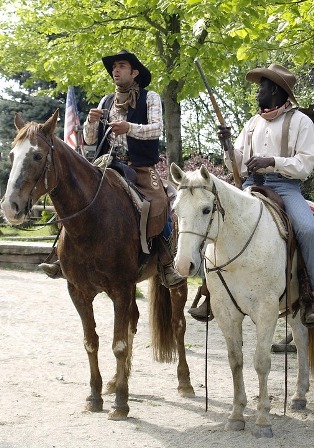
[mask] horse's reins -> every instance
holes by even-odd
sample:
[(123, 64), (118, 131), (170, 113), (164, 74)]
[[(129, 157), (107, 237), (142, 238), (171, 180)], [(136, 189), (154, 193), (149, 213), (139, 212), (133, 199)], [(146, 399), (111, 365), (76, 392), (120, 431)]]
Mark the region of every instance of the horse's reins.
[(218, 276), (226, 290), (233, 303), (239, 312), (240, 311), (243, 315), (246, 315), (241, 309), (229, 288), (222, 274), (223, 269), (237, 259), (246, 249), (249, 245), (256, 231), (262, 215), (263, 208), (263, 204), (264, 203), (260, 202), (260, 210), (259, 215), (257, 221), (249, 238), (244, 245), (244, 246), (239, 252), (239, 253), (225, 263), (219, 266), (215, 266), (214, 268), (210, 268), (206, 267), (206, 261), (212, 262), (207, 258), (204, 253), (205, 265), (205, 269), (207, 273), (212, 272), (216, 272)]
[[(113, 145), (111, 145), (108, 155), (108, 159), (103, 171), (101, 179), (97, 190), (92, 200), (88, 205), (76, 212), (70, 215), (63, 218), (58, 219), (53, 222), (56, 224), (61, 223), (68, 220), (78, 216), (83, 213), (87, 210), (93, 205), (97, 198), (99, 194), (104, 180), (105, 174), (113, 148)], [(41, 175), (37, 181), (30, 195), (29, 202), (31, 205), (32, 201), (32, 194), (44, 174), (46, 174), (45, 181), (45, 186), (48, 191), (47, 172), (49, 169), (51, 162), (54, 163), (53, 154), (54, 146), (52, 138), (50, 143), (43, 135), (39, 134), (37, 135), (41, 137), (44, 142), (48, 144), (49, 148), (49, 152), (47, 156), (46, 164)], [(111, 129), (109, 126), (105, 134), (107, 136)], [(57, 173), (55, 169), (56, 178), (57, 177)], [(50, 194), (53, 194), (53, 190), (52, 190)], [(48, 223), (44, 224), (48, 226)]]
[(207, 273), (212, 272), (216, 272), (219, 277), (229, 296), (236, 307), (241, 313), (245, 315), (237, 303), (226, 282), (223, 276), (221, 271), (227, 266), (237, 259), (246, 249), (249, 245), (256, 231), (262, 215), (263, 208), (263, 204), (264, 203), (260, 202), (260, 210), (258, 218), (256, 223), (249, 238), (244, 245), (244, 247), (233, 257), (225, 263), (219, 266), (215, 266), (214, 268), (206, 268), (206, 260), (212, 263), (205, 254), (203, 254), (202, 250), (206, 240), (209, 239), (209, 234), (210, 230), (214, 217), (216, 211), (220, 212), (224, 220), (225, 212), (221, 204), (217, 191), (215, 184), (214, 183), (212, 188), (205, 186), (180, 186), (177, 190), (184, 189), (190, 189), (191, 194), (194, 188), (201, 188), (209, 191), (214, 194), (214, 203), (211, 217), (205, 234), (202, 234), (189, 230), (178, 232), (183, 233), (193, 234), (204, 238), (200, 246), (200, 255), (202, 260), (205, 260), (205, 269)]

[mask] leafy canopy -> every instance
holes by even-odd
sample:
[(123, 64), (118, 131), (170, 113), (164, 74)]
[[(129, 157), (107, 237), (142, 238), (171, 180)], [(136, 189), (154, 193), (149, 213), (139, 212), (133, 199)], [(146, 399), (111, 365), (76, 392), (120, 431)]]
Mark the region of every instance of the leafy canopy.
[(111, 87), (111, 81), (104, 70), (100, 57), (111, 54), (125, 48), (136, 53), (151, 69), (153, 76), (152, 88), (161, 92), (173, 81), (180, 81), (178, 88), (179, 100), (189, 95), (196, 96), (204, 87), (193, 63), (195, 56), (199, 57), (211, 85), (215, 86), (220, 77), (227, 74), (232, 65), (269, 63), (279, 57), (289, 65), (313, 65), (314, 8), (312, 0), (231, 0), (224, 1), (212, 0), (114, 0), (57, 0), (13, 0), (9, 4), (0, 0), (0, 5), (3, 12), (0, 22), (0, 57), (2, 61), (0, 72), (7, 77), (25, 70), (32, 73), (33, 78), (56, 82), (57, 90), (65, 91), (68, 85), (80, 86), (93, 102)]

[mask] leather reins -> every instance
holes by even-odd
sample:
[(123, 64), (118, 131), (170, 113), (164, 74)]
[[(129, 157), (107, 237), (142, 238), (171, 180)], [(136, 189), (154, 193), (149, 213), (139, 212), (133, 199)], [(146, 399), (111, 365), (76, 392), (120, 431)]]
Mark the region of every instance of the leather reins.
[(209, 191), (214, 194), (214, 203), (211, 217), (205, 234), (198, 233), (191, 230), (180, 231), (177, 233), (185, 233), (200, 236), (204, 238), (199, 248), (200, 255), (201, 259), (201, 264), (205, 259), (205, 269), (207, 273), (212, 272), (216, 272), (227, 292), (233, 303), (237, 309), (239, 311), (244, 315), (246, 315), (241, 309), (237, 303), (224, 278), (222, 274), (223, 269), (237, 259), (246, 249), (249, 245), (256, 231), (262, 215), (263, 209), (263, 204), (264, 203), (260, 202), (260, 209), (258, 218), (256, 223), (253, 229), (251, 234), (241, 250), (233, 257), (225, 263), (219, 266), (215, 266), (214, 268), (210, 268), (206, 267), (206, 261), (213, 263), (209, 259), (203, 252), (203, 248), (205, 243), (207, 239), (212, 239), (209, 236), (210, 229), (213, 221), (215, 212), (218, 211), (222, 215), (223, 221), (225, 213), (220, 201), (215, 184), (214, 183), (212, 188), (205, 186), (180, 186), (177, 190), (184, 189), (190, 189), (191, 194), (194, 188), (201, 188)]
[[(29, 211), (31, 208), (33, 191), (36, 190), (37, 185), (45, 174), (45, 187), (48, 192), (48, 186), (47, 173), (49, 170), (52, 162), (54, 169), (56, 178), (58, 178), (56, 169), (55, 169), (53, 153), (54, 149), (53, 139), (52, 137), (50, 143), (43, 135), (39, 134), (38, 135), (49, 147), (49, 151), (47, 155), (46, 163), (43, 169), (43, 171), (36, 183), (30, 194), (28, 202), (30, 205)], [(104, 179), (107, 165), (103, 171), (101, 179), (99, 185), (95, 194), (92, 200), (88, 205), (76, 212), (68, 216), (64, 217), (54, 221), (55, 224), (62, 223), (65, 221), (69, 220), (78, 216), (86, 211), (93, 205), (97, 198), (101, 189)], [(112, 146), (109, 152), (110, 157), (112, 150)], [(111, 130), (111, 126), (107, 131), (106, 134)], [(53, 195), (53, 190), (49, 193)], [(46, 223), (47, 226), (51, 223)]]

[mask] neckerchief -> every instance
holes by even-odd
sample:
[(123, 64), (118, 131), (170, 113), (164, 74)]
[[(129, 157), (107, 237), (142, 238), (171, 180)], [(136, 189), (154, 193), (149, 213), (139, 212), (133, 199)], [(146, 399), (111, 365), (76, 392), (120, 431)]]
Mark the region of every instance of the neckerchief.
[(117, 111), (122, 114), (126, 114), (129, 107), (135, 109), (137, 100), (139, 93), (139, 86), (134, 80), (131, 85), (126, 87), (116, 86), (115, 94), (114, 105)]
[(276, 106), (275, 108), (269, 109), (260, 109), (260, 116), (268, 121), (271, 121), (283, 114), (286, 110), (288, 108), (291, 106), (291, 102), (288, 100), (284, 105), (280, 107)]

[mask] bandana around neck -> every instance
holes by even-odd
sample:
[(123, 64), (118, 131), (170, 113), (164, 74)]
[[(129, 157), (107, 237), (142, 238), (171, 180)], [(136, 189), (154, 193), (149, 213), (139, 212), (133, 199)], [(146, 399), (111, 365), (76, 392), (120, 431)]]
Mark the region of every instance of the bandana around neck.
[(278, 106), (272, 109), (260, 109), (260, 113), (261, 117), (267, 120), (267, 121), (271, 121), (278, 117), (284, 113), (285, 113), (288, 108), (290, 108), (292, 105), (290, 101), (287, 101), (283, 106), (279, 107)]
[(137, 100), (139, 93), (139, 86), (134, 80), (131, 85), (127, 87), (116, 86), (114, 104), (115, 107), (120, 113), (125, 114), (128, 112), (128, 107), (135, 109)]

